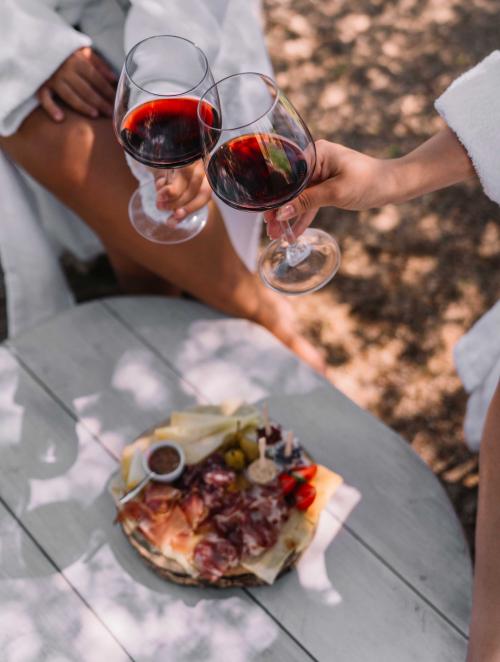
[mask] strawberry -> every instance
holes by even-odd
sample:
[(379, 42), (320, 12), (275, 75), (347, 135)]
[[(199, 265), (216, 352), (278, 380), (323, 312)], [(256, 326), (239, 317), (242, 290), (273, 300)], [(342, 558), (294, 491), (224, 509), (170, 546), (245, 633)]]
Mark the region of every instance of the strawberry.
[(293, 468), (290, 470), (290, 474), (295, 477), (298, 482), (308, 482), (316, 475), (317, 471), (317, 465), (313, 464), (311, 465)]
[(316, 495), (316, 489), (311, 484), (307, 483), (302, 483), (298, 488), (295, 494), (295, 507), (299, 510), (304, 511), (308, 509), (310, 505), (314, 502)]
[(286, 472), (280, 474), (278, 478), (283, 492), (286, 495), (290, 494), (294, 490), (297, 485), (297, 480), (293, 476)]

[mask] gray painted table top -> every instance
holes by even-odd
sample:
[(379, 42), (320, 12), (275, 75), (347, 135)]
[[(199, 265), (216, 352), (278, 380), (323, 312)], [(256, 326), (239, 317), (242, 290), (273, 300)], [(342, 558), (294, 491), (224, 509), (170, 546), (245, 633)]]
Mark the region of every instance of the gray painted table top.
[[(0, 646), (2, 661), (184, 661), (319, 660), (327, 662), (456, 662), (465, 659), (471, 588), (471, 564), (459, 523), (438, 481), (402, 439), (314, 373), (262, 328), (243, 320), (230, 319), (194, 302), (151, 297), (110, 299), (79, 306), (0, 347)], [(141, 561), (114, 523), (114, 507), (107, 492), (107, 481), (116, 468), (121, 448), (145, 429), (168, 416), (170, 410), (199, 402), (217, 402), (236, 395), (251, 401), (268, 400), (272, 417), (297, 432), (317, 460), (340, 473), (359, 501), (346, 520), (341, 497), (329, 509), (322, 524), (323, 546), (311, 551), (309, 565), (287, 575), (269, 588), (222, 591), (173, 586), (156, 577)]]

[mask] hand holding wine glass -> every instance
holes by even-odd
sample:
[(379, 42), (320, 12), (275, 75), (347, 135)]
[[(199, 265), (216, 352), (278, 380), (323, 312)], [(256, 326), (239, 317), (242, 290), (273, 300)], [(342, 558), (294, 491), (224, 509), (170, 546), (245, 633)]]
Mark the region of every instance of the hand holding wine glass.
[(450, 127), (444, 127), (432, 137), (411, 152), (401, 157), (389, 159), (376, 158), (341, 145), (322, 140), (316, 142), (317, 161), (315, 170), (307, 188), (294, 200), (283, 207), (265, 214), (269, 237), (274, 238), (281, 235), (281, 221), (293, 219), (294, 235), (299, 236), (311, 223), (319, 208), (328, 206), (357, 211), (380, 207), (389, 204), (398, 204), (467, 179), (475, 174), (467, 153)]
[[(316, 157), (314, 142), (305, 124), (290, 102), (277, 87), (274, 81), (265, 75), (251, 72), (230, 76), (213, 85), (202, 97), (198, 107), (204, 162), (208, 180), (216, 195), (227, 204), (237, 209), (249, 211), (265, 211), (282, 207), (298, 196), (308, 184), (315, 169)], [(340, 253), (335, 239), (321, 230), (311, 229), (296, 241), (288, 221), (283, 221), (284, 238), (273, 242), (264, 250), (259, 263), (259, 272), (266, 285), (279, 292), (296, 295), (314, 291), (328, 282), (336, 272), (340, 263)], [(209, 111), (215, 109), (219, 124), (214, 125)]]
[[(175, 170), (195, 163), (201, 156), (200, 132), (197, 117), (197, 109), (200, 97), (214, 81), (205, 55), (193, 42), (180, 37), (165, 34), (148, 38), (135, 45), (126, 57), (118, 86), (115, 105), (114, 124), (117, 138), (130, 157), (139, 164), (133, 168), (141, 177), (146, 174), (145, 180), (133, 195), (129, 207), (129, 214), (135, 229), (149, 240), (161, 243), (180, 243), (197, 235), (205, 225), (208, 215), (207, 207), (193, 213), (172, 214), (168, 199), (164, 207), (169, 211), (160, 211), (157, 205), (157, 185), (149, 170), (161, 173), (156, 179), (161, 181), (159, 188), (172, 195), (176, 188), (178, 198), (182, 192), (175, 180)], [(202, 184), (201, 178), (197, 175), (186, 188), (200, 202), (199, 190)], [(215, 111), (207, 106), (207, 122), (218, 123)], [(184, 195), (181, 202), (194, 202), (189, 195)], [(191, 203), (189, 211), (197, 207)]]
[(206, 205), (212, 197), (212, 192), (205, 175), (203, 165), (200, 160), (191, 165), (178, 169), (173, 182), (166, 178), (160, 169), (155, 177), (156, 193), (156, 202), (158, 209), (171, 212), (178, 222), (190, 214)]

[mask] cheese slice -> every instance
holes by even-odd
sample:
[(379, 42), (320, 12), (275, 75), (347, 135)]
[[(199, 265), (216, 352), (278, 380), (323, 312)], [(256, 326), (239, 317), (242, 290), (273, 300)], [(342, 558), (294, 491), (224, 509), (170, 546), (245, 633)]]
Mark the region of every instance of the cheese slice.
[(272, 584), (276, 578), (284, 564), (291, 554), (295, 553), (299, 553), (309, 544), (314, 534), (314, 527), (304, 515), (304, 514), (294, 509), (291, 513), (289, 518), (283, 526), (276, 544), (258, 557), (249, 557), (241, 561), (241, 566), (248, 570), (267, 583)]
[(222, 432), (204, 438), (198, 441), (182, 445), (185, 454), (186, 464), (190, 465), (199, 463), (219, 448), (223, 443), (227, 434), (226, 432)]
[(126, 489), (131, 490), (141, 482), (146, 475), (144, 470), (143, 463), (143, 451), (138, 448), (135, 448), (131, 459), (127, 477), (126, 480)]
[(292, 552), (299, 554), (311, 543), (321, 513), (343, 481), (342, 477), (319, 464), (317, 472), (312, 482), (317, 492), (315, 500), (308, 510), (304, 512), (293, 509), (289, 518), (282, 528), (277, 543), (263, 554), (258, 557), (242, 560), (241, 565), (267, 583), (272, 584)]
[(236, 432), (239, 426), (242, 429), (248, 426), (253, 426), (257, 427), (260, 421), (259, 417), (253, 414), (231, 417), (211, 415), (202, 415), (195, 418), (191, 415), (187, 419), (182, 412), (172, 414), (170, 425), (155, 429), (155, 436), (159, 439), (170, 439), (175, 441), (188, 443), (196, 441), (208, 436), (224, 431), (228, 434)]
[(321, 465), (317, 465), (317, 473), (310, 482), (316, 488), (316, 498), (309, 508), (305, 512), (305, 517), (316, 527), (320, 515), (332, 497), (343, 482), (343, 478), (339, 475), (325, 467)]
[[(141, 454), (148, 448), (153, 438), (149, 436), (143, 436), (135, 441), (135, 442), (126, 446), (123, 450), (121, 460), (121, 475), (124, 483), (129, 487), (129, 475), (131, 471), (132, 461), (137, 462), (136, 458), (138, 453)], [(137, 467), (137, 463), (134, 466), (134, 474)]]

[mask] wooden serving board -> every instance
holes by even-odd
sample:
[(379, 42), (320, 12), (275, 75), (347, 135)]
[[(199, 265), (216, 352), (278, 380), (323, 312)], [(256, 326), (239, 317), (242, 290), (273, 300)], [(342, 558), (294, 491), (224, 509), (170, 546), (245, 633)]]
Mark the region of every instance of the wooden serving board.
[[(126, 537), (137, 552), (156, 573), (164, 579), (174, 583), (189, 586), (217, 588), (245, 587), (268, 585), (254, 574), (237, 567), (231, 574), (225, 575), (215, 582), (212, 582), (188, 575), (176, 562), (167, 558), (157, 549), (149, 543), (139, 531), (126, 522), (121, 525)], [(293, 568), (300, 555), (292, 552), (279, 573), (278, 578)]]
[[(229, 574), (225, 575), (215, 582), (211, 582), (200, 578), (191, 576), (175, 561), (166, 557), (162, 552), (151, 544), (131, 522), (124, 521), (120, 523), (125, 536), (134, 549), (159, 576), (168, 581), (178, 584), (189, 586), (217, 588), (248, 587), (265, 586), (269, 585), (258, 577), (241, 567), (233, 569)], [(302, 554), (292, 550), (282, 569), (276, 578), (278, 579), (294, 567)], [(136, 438), (132, 443), (153, 436), (155, 429), (169, 424), (169, 418), (150, 428)], [(311, 456), (305, 452), (307, 458), (312, 462)]]

